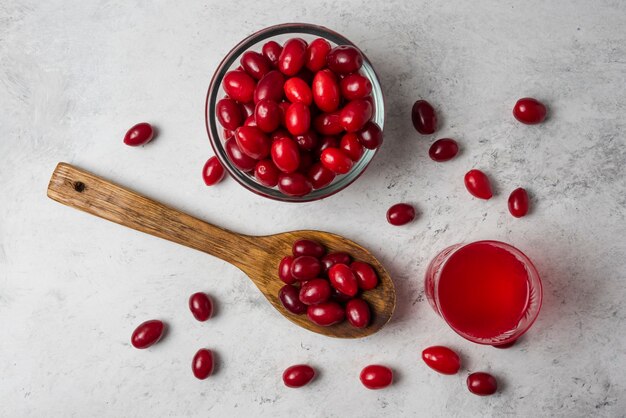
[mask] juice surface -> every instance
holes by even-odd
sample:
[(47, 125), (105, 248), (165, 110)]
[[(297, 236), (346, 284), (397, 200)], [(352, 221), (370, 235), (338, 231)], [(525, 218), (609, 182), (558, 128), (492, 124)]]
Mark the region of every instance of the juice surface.
[(438, 290), (439, 301), (442, 314), (453, 328), (462, 333), (477, 338), (493, 338), (515, 328), (528, 309), (529, 301), (529, 281), (528, 274), (523, 264), (513, 254), (491, 243), (474, 243), (460, 249), (450, 257), (441, 273)]

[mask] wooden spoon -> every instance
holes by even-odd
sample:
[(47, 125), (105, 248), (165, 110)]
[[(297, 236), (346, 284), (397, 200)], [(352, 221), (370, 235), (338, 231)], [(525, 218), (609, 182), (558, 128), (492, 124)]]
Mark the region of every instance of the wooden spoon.
[[(268, 300), (281, 314), (294, 323), (311, 331), (329, 336), (343, 338), (359, 338), (375, 333), (388, 322), (395, 308), (395, 289), (389, 275), (372, 254), (361, 246), (341, 236), (327, 232), (308, 230), (295, 231), (266, 236), (249, 236), (235, 233), (210, 224), (107, 181), (90, 173), (65, 163), (59, 163), (55, 170), (49, 183), (47, 195), (53, 200), (125, 226), (208, 253), (234, 265), (246, 273)], [(328, 327), (321, 327), (309, 321), (306, 315), (293, 315), (285, 309), (278, 298), (279, 289), (285, 284), (277, 276), (279, 262), (286, 255), (290, 255), (293, 242), (301, 237), (321, 242), (330, 251), (345, 251), (357, 260), (365, 261), (373, 266), (379, 276), (379, 285), (374, 289), (363, 293), (362, 297), (367, 301), (372, 309), (372, 323), (367, 327), (359, 330), (346, 322)]]

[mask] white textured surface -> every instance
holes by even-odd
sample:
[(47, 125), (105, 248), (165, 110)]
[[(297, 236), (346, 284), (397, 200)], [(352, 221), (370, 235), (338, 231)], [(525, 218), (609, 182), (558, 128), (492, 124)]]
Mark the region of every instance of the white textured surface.
[[(626, 3), (617, 1), (525, 2), (329, 1), (309, 2), (41, 1), (2, 0), (0, 14), (0, 416), (372, 416), (625, 416), (626, 185), (625, 179), (626, 81)], [(380, 73), (388, 102), (386, 143), (367, 173), (350, 188), (325, 201), (296, 206), (263, 200), (228, 180), (210, 190), (201, 183), (200, 168), (211, 153), (204, 128), (203, 105), (207, 84), (221, 57), (240, 39), (259, 28), (287, 21), (309, 21), (337, 29), (364, 49)], [(241, 272), (211, 257), (106, 222), (49, 201), (44, 194), (51, 171), (60, 160), (74, 163), (208, 220), (241, 232), (262, 234), (301, 228), (319, 228), (343, 234), (371, 247), (393, 274), (399, 295), (397, 312), (390, 324), (375, 336), (359, 341), (332, 340), (298, 329), (276, 313)], [(501, 350), (473, 345), (456, 336), (433, 314), (423, 296), (422, 278), (427, 261), (446, 245), (481, 238), (501, 239), (518, 246), (535, 261), (545, 283), (545, 306), (536, 325), (515, 349)], [(443, 123), (436, 136), (453, 136), (462, 144), (462, 155), (448, 164), (435, 164), (426, 157), (431, 138), (418, 136), (410, 125), (409, 108), (416, 98), (427, 98), (438, 108)], [(465, 366), (458, 376), (440, 376), (427, 369), (420, 359), (420, 350), (431, 344), (447, 344), (461, 351)], [(168, 321), (171, 330), (162, 342), (148, 351), (133, 350), (128, 339), (136, 323), (155, 317)], [(516, 98), (528, 95), (544, 100), (550, 106), (550, 121), (531, 128), (515, 122), (509, 113)], [(361, 367), (374, 361), (394, 366), (398, 377), (395, 386), (379, 392), (366, 391), (357, 380)], [(463, 188), (462, 175), (473, 166), (487, 171), (494, 181), (499, 195), (487, 202), (472, 199)], [(473, 370), (492, 370), (504, 387), (496, 397), (478, 398), (465, 391), (465, 375)], [(320, 377), (306, 389), (288, 390), (280, 382), (283, 368), (297, 362), (310, 362), (320, 370)], [(188, 295), (200, 289), (212, 293), (220, 308), (216, 319), (197, 324), (185, 308)], [(157, 124), (161, 135), (152, 143), (138, 150), (121, 145), (126, 128), (143, 119)], [(196, 381), (189, 370), (192, 355), (206, 345), (219, 354), (219, 370), (208, 381)], [(505, 207), (509, 190), (524, 185), (533, 193), (533, 214), (519, 221), (511, 217)], [(414, 202), (422, 215), (409, 227), (393, 228), (385, 223), (385, 209), (399, 201)]]

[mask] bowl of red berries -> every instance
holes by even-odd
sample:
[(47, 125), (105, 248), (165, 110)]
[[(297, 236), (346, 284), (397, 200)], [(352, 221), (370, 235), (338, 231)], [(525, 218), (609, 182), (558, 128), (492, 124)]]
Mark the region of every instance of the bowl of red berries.
[(372, 65), (365, 55), (345, 37), (322, 26), (292, 22), (265, 28), (245, 38), (230, 51), (218, 66), (208, 89), (205, 112), (207, 133), (217, 158), (234, 179), (250, 191), (271, 199), (292, 202), (305, 202), (325, 198), (347, 187), (365, 171), (383, 141), (384, 101), (380, 83)]

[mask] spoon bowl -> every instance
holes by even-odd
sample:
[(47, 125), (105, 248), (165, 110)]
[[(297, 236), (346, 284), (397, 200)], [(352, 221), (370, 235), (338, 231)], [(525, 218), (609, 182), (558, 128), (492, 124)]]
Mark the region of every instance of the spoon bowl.
[[(203, 221), (110, 182), (88, 172), (64, 163), (59, 163), (53, 174), (48, 187), (48, 197), (61, 203), (125, 226), (208, 253), (236, 266), (250, 278), (278, 312), (294, 323), (313, 332), (337, 338), (359, 338), (373, 334), (388, 322), (394, 311), (396, 298), (394, 285), (389, 275), (375, 257), (365, 248), (341, 236), (327, 232), (310, 230), (294, 231), (265, 236), (252, 236), (234, 233)], [(353, 259), (369, 263), (375, 270), (380, 281), (376, 288), (363, 293), (362, 298), (368, 302), (372, 311), (372, 319), (370, 325), (364, 328), (355, 328), (346, 321), (329, 327), (318, 326), (310, 321), (306, 315), (295, 315), (286, 310), (278, 298), (279, 289), (285, 284), (278, 278), (278, 266), (283, 256), (291, 254), (292, 244), (302, 238), (318, 241), (331, 252), (340, 251), (350, 254)]]

